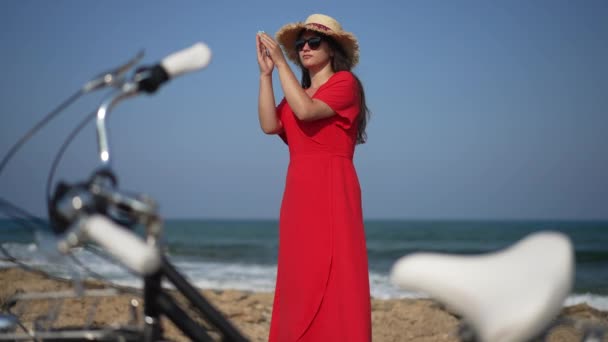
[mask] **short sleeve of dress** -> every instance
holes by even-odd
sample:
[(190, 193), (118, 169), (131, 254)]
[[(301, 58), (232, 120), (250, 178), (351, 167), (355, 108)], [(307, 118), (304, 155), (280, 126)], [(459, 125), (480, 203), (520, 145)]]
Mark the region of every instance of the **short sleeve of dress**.
[[(284, 108), (286, 103), (286, 99), (284, 97), (281, 102), (279, 104), (276, 109), (276, 114), (278, 118), (282, 123), (284, 122), (283, 115), (284, 110), (282, 109)], [(282, 132), (278, 134), (285, 144), (288, 145), (288, 141), (285, 132), (284, 128)]]
[(313, 97), (325, 103), (336, 112), (339, 117), (337, 123), (345, 129), (349, 129), (353, 124), (359, 113), (360, 105), (359, 101), (360, 95), (359, 87), (354, 75), (347, 71), (340, 71), (335, 74), (317, 91)]

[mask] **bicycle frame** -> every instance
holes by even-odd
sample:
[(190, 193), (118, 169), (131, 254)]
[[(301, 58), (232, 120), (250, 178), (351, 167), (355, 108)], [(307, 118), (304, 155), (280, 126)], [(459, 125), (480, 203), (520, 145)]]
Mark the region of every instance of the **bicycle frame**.
[(168, 279), (188, 301), (222, 333), (226, 341), (248, 341), (232, 325), (229, 321), (224, 318), (205, 298), (205, 297), (184, 278), (167, 259), (162, 257), (161, 270), (144, 278), (144, 306), (145, 322), (144, 335), (145, 341), (156, 341), (163, 335), (159, 323), (160, 315), (165, 315), (183, 332), (194, 341), (212, 341), (211, 337), (175, 303), (172, 299), (161, 287), (161, 280)]

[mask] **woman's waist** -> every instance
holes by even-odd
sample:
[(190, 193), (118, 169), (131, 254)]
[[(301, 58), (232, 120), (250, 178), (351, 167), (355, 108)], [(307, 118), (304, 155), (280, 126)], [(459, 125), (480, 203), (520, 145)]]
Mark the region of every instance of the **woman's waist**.
[(294, 160), (308, 158), (342, 158), (347, 159), (352, 161), (354, 153), (347, 151), (290, 151), (290, 160)]

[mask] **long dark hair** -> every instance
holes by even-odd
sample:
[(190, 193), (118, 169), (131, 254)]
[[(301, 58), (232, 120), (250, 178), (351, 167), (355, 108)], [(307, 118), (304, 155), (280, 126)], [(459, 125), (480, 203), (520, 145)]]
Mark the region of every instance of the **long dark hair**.
[[(358, 144), (362, 144), (367, 141), (366, 126), (370, 116), (370, 111), (366, 104), (365, 93), (362, 83), (358, 77), (351, 71), (352, 67), (352, 61), (348, 59), (346, 54), (341, 45), (337, 43), (334, 39), (326, 35), (316, 32), (324, 41), (328, 42), (329, 45), (334, 54), (332, 58), (332, 68), (334, 72), (343, 71), (348, 71), (352, 73), (356, 80), (360, 91), (360, 111), (358, 114), (356, 121), (358, 129), (357, 133), (356, 142)], [(300, 61), (298, 59), (298, 63), (302, 71), (301, 85), (305, 90), (311, 86), (311, 80), (309, 71), (303, 67)], [(304, 31), (299, 34), (298, 39), (301, 37)]]

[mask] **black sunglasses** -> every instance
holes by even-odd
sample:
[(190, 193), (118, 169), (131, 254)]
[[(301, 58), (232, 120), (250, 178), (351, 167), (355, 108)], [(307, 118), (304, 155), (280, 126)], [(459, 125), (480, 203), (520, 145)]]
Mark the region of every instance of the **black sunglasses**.
[(319, 48), (323, 39), (320, 37), (311, 37), (313, 38), (304, 39), (300, 39), (295, 42), (295, 46), (297, 51), (302, 51), (302, 48), (303, 50), (305, 44), (308, 43), (308, 45), (311, 50), (315, 50)]

